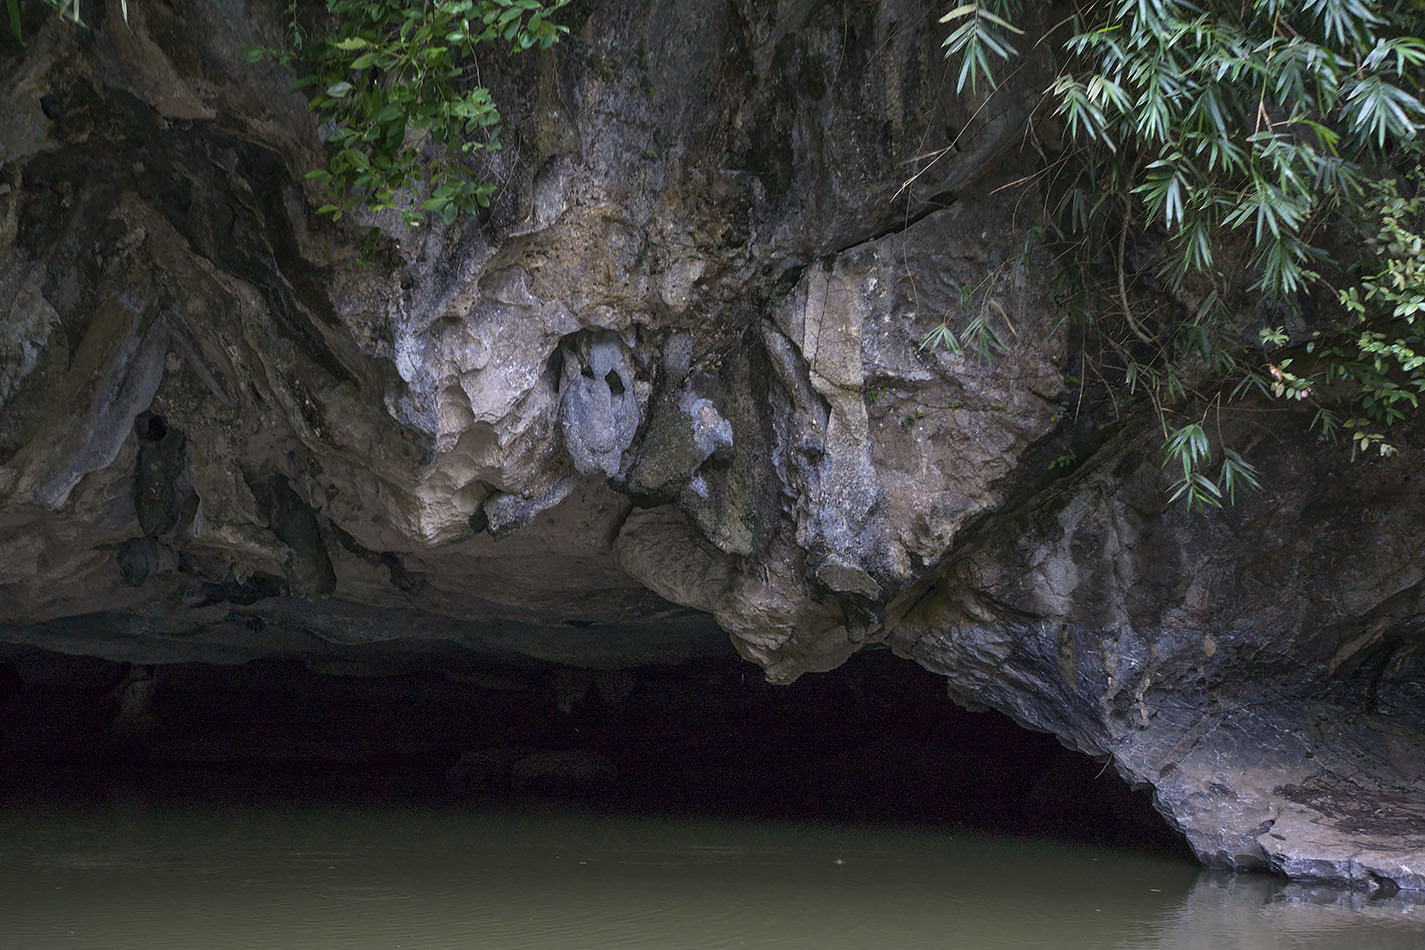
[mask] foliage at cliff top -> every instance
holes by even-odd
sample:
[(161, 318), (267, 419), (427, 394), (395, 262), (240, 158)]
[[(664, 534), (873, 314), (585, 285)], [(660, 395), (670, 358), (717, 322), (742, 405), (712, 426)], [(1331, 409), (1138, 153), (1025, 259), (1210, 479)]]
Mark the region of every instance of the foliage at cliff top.
[[(1349, 432), (1353, 451), (1394, 452), (1384, 430), (1417, 406), (1425, 385), (1425, 201), (1422, 171), (1425, 2), (1369, 0), (1077, 0), (1068, 19), (1050, 26), (1043, 40), (1057, 60), (1057, 75), (1040, 105), (1063, 123), (1064, 148), (1046, 161), (1041, 184), (1049, 197), (1045, 227), (1061, 249), (1066, 306), (1098, 331), (1099, 370), (1151, 400), (1162, 422), (1168, 463), (1177, 475), (1172, 494), (1192, 505), (1218, 505), (1242, 486), (1258, 487), (1254, 467), (1209, 433), (1223, 403), (1251, 389), (1316, 406), (1315, 424), (1327, 437)], [(1023, 0), (985, 0), (949, 10), (945, 52), (958, 63), (957, 91), (990, 92), (1017, 66), (1025, 39)]]
[[(481, 178), (472, 165), (478, 153), (499, 150), (500, 111), (479, 78), (479, 47), (503, 43), (512, 51), (547, 50), (568, 30), (551, 17), (571, 0), (325, 0), (320, 4), (288, 0), (285, 36), (280, 47), (248, 47), (249, 63), (270, 57), (302, 71), (298, 83), (323, 129), (330, 153), (326, 166), (308, 173), (329, 199), (317, 211), (337, 219), (354, 208), (398, 211), (407, 226), (417, 226), (426, 213), (440, 215), (447, 223), (487, 205), (496, 185)], [(80, 0), (39, 0), (57, 14), (83, 27)], [(13, 39), (23, 43), (21, 0), (5, 0)], [(128, 20), (128, 0), (120, 0), (122, 16)]]
[(472, 171), (472, 160), (480, 153), (499, 149), (500, 113), (487, 88), (480, 83), (478, 52), (482, 45), (503, 43), (513, 51), (550, 48), (567, 30), (550, 17), (570, 0), (325, 0), (325, 19), (306, 27), (293, 0), (283, 47), (248, 49), (249, 61), (270, 57), (298, 66), (309, 104), (325, 131), (330, 154), (327, 166), (307, 174), (322, 187), (329, 201), (317, 210), (336, 219), (358, 206), (376, 210), (397, 209), (408, 226), (418, 225), (425, 213), (438, 214), (448, 223), (487, 204), (495, 186)]

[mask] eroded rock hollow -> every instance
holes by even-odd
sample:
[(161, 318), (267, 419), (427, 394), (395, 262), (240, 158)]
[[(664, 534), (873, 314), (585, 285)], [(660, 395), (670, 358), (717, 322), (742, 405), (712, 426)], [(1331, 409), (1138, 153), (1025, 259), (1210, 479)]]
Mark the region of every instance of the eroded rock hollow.
[[(38, 13), (0, 61), (0, 631), (11, 655), (34, 648), (142, 665), (299, 658), (314, 669), (357, 672), (547, 663), (603, 672), (717, 656), (731, 644), (776, 684), (834, 668), (868, 645), (884, 645), (944, 677), (953, 700), (995, 708), (1153, 788), (1157, 807), (1204, 862), (1368, 887), (1425, 890), (1425, 744), (1421, 744), (1422, 472), (1418, 447), (1363, 464), (1315, 443), (1291, 413), (1241, 411), (1223, 424), (1246, 434), (1269, 488), (1226, 510), (1189, 515), (1168, 504), (1153, 420), (1085, 396), (1082, 346), (1069, 336), (1051, 288), (1054, 263), (1031, 239), (1040, 151), (1056, 134), (1032, 108), (1046, 80), (1031, 60), (993, 97), (956, 96), (931, 3), (716, 0), (575, 4), (568, 37), (546, 56), (491, 56), (481, 69), (505, 115), (504, 147), (485, 170), (499, 184), (487, 215), (408, 229), (389, 213), (322, 219), (306, 171), (322, 163), (322, 140), (288, 69), (246, 62), (244, 46), (276, 42), (283, 25), (278, 3), (214, 0), (130, 4), (125, 25), (116, 1), (95, 9), (87, 32)], [(1011, 346), (989, 358), (920, 345), (942, 320), (957, 327), (988, 305)]]

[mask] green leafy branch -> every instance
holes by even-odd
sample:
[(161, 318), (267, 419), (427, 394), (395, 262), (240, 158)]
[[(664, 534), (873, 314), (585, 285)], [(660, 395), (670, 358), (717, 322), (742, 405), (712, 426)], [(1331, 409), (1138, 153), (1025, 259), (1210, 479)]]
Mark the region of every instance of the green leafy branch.
[[(1372, 449), (1381, 455), (1393, 454), (1398, 447), (1383, 433), (1418, 408), (1425, 386), (1425, 234), (1425, 172), (1417, 165), (1398, 180), (1376, 181), (1361, 203), (1361, 214), (1367, 224), (1360, 243), (1366, 251), (1353, 267), (1358, 282), (1337, 291), (1343, 314), (1327, 333), (1316, 332), (1302, 340), (1292, 342), (1284, 327), (1262, 331), (1263, 344), (1297, 353), (1269, 364), (1271, 395), (1312, 400), (1320, 405), (1313, 424), (1330, 439), (1349, 431), (1353, 456)], [(1415, 193), (1408, 199), (1400, 195), (1402, 183)]]
[(1194, 505), (1201, 507), (1221, 507), (1224, 500), (1235, 502), (1237, 488), (1241, 486), (1254, 490), (1260, 489), (1258, 471), (1233, 448), (1224, 446), (1216, 466), (1216, 475), (1211, 474), (1215, 456), (1202, 420), (1164, 430), (1164, 467), (1177, 466), (1181, 473), (1170, 488), (1170, 502), (1182, 501), (1190, 512)]
[[(1425, 347), (1414, 322), (1425, 308), (1420, 289), (1419, 225), (1425, 131), (1425, 4), (1356, 0), (1311, 0), (1294, 6), (1275, 0), (1080, 0), (1074, 4), (1046, 102), (1063, 122), (1065, 150), (1045, 167), (1046, 217), (1058, 239), (1067, 303), (1105, 348), (1130, 395), (1147, 395), (1162, 420), (1169, 460), (1187, 465), (1172, 491), (1189, 504), (1209, 504), (1255, 482), (1233, 455), (1208, 453), (1193, 406), (1218, 405), (1225, 394), (1252, 390), (1317, 406), (1322, 432), (1352, 431), (1353, 450), (1394, 450), (1380, 432), (1418, 404)], [(954, 7), (944, 19), (958, 25), (945, 42), (946, 54), (961, 59), (959, 88), (995, 85), (995, 68), (1015, 54), (1006, 38), (1019, 4), (989, 0)], [(1340, 302), (1341, 316), (1307, 340), (1291, 340), (1280, 327), (1302, 324), (1303, 303), (1324, 291)], [(1341, 241), (1342, 228), (1355, 226), (1364, 234), (1360, 242)]]
[[(957, 357), (971, 351), (981, 363), (987, 362), (995, 355), (1009, 351), (1009, 345), (995, 323), (1001, 323), (1013, 334), (1014, 328), (1004, 308), (989, 290), (1005, 270), (1003, 266), (994, 271), (976, 286), (969, 286), (948, 278), (947, 282), (958, 297), (955, 315), (942, 320), (923, 337), (920, 344), (922, 350), (944, 349)], [(964, 324), (958, 331), (950, 324), (966, 317)]]
[(967, 82), (975, 93), (982, 82), (993, 90), (997, 83), (993, 59), (1007, 61), (1018, 54), (1007, 34), (1023, 35), (1024, 31), (1011, 22), (1022, 12), (1022, 0), (988, 0), (988, 2), (967, 3), (956, 7), (940, 18), (940, 24), (955, 23), (955, 27), (942, 43), (946, 56), (960, 58), (961, 66), (957, 77), (956, 92), (962, 92)]

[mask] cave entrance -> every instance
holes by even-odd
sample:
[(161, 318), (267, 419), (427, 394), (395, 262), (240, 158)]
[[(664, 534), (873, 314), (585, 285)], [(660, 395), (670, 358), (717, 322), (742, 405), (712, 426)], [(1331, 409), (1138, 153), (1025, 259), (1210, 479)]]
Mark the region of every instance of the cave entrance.
[[(288, 659), (225, 666), (194, 664), (146, 668), (44, 652), (13, 650), (4, 663), (0, 752), (12, 781), (94, 792), (133, 782), (173, 789), (257, 790), (266, 795), (394, 794), (476, 807), (534, 798), (619, 812), (947, 826), (1071, 840), (1182, 855), (1185, 847), (1141, 792), (1130, 791), (1112, 769), (1062, 747), (1053, 736), (1027, 731), (996, 712), (966, 712), (947, 698), (942, 679), (886, 652), (863, 652), (832, 673), (805, 676), (790, 686), (768, 686), (756, 668), (736, 658), (615, 672), (540, 667), (462, 668), (454, 662), (388, 657), (367, 664)], [(404, 667), (398, 675), (358, 675)]]

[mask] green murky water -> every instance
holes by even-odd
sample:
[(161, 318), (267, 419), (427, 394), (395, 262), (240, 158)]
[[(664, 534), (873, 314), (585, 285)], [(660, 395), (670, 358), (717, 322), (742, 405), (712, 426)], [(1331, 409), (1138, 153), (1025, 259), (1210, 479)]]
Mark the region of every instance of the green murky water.
[(1396, 899), (1382, 901), (1282, 886), (1266, 879), (1206, 877), (1182, 862), (1057, 844), (961, 834), (845, 826), (616, 817), (555, 811), (485, 813), (404, 805), (182, 804), (137, 797), (82, 805), (11, 801), (0, 815), (0, 946), (8, 950), (163, 948), (283, 948), (460, 948), (464, 950), (515, 948), (968, 948), (1171, 948), (1175, 950), (1334, 948), (1425, 948), (1425, 909)]

